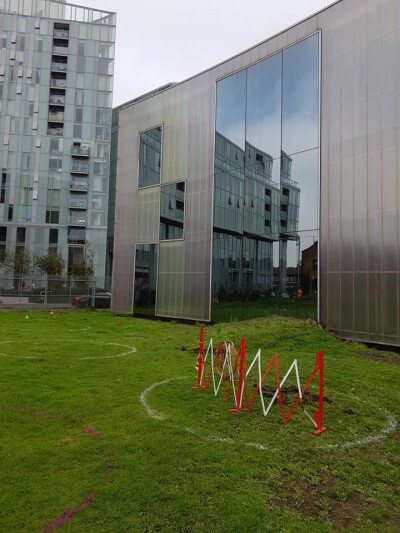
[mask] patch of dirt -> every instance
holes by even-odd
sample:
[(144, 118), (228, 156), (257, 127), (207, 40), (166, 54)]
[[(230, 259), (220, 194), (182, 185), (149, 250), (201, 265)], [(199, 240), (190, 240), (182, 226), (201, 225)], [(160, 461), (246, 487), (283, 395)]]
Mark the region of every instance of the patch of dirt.
[(328, 516), (334, 530), (344, 527), (348, 527), (354, 522), (354, 518), (362, 515), (364, 504), (365, 503), (360, 494), (353, 492), (347, 496), (346, 501), (339, 501), (331, 498), (329, 501), (329, 507)]
[(389, 529), (390, 530), (396, 531), (400, 531), (400, 513), (396, 513), (398, 514), (392, 518), (389, 522), (387, 526)]
[[(296, 386), (292, 386), (288, 387), (283, 386), (281, 389), (282, 397), (284, 403), (288, 402), (289, 403), (293, 401), (297, 398), (298, 394), (298, 390)], [(309, 391), (305, 391), (302, 398), (302, 404), (311, 404), (318, 403), (319, 398), (319, 394), (314, 394)], [(267, 399), (272, 397), (276, 393), (276, 388), (268, 386), (266, 388), (263, 384), (263, 396)], [(325, 395), (322, 400), (326, 403), (330, 404), (334, 401)], [(254, 383), (254, 388), (257, 387), (258, 383)]]
[(385, 356), (380, 354), (362, 353), (354, 353), (355, 356), (361, 358), (369, 360), (378, 361), (387, 363), (391, 364), (400, 365), (400, 358), (397, 358)]
[(329, 476), (327, 480), (316, 485), (304, 480), (298, 481), (293, 489), (279, 500), (275, 499), (274, 504), (281, 508), (289, 509), (304, 516), (311, 517), (318, 521), (322, 521), (329, 520), (334, 531), (338, 531), (351, 525), (364, 513), (365, 502), (360, 494), (356, 492), (352, 492), (348, 494), (341, 500), (332, 496), (335, 492), (335, 484), (333, 476)]

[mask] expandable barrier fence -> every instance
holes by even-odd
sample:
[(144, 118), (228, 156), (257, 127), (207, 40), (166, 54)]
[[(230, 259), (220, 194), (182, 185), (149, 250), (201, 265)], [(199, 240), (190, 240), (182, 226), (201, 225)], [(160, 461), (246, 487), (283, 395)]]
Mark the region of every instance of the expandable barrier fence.
[[(324, 359), (324, 351), (316, 352), (315, 366), (304, 386), (301, 388), (297, 359), (293, 362), (281, 381), (279, 371), (279, 361), (276, 353), (268, 363), (266, 369), (262, 372), (260, 348), (248, 368), (246, 358), (246, 342), (244, 338), (240, 341), (240, 345), (238, 353), (231, 341), (219, 342), (215, 351), (213, 347), (213, 339), (209, 343), (206, 352), (204, 352), (204, 328), (201, 328), (198, 345), (198, 353), (196, 365), (197, 377), (197, 382), (193, 389), (209, 389), (211, 381), (216, 396), (223, 385), (226, 399), (230, 400), (232, 391), (235, 405), (229, 412), (249, 411), (252, 407), (257, 396), (259, 395), (264, 416), (267, 416), (274, 402), (278, 399), (282, 419), (284, 424), (288, 423), (296, 408), (300, 404), (305, 414), (311, 421), (315, 429), (314, 434), (319, 435), (327, 430), (323, 425)], [(318, 387), (318, 407), (312, 417), (304, 408), (302, 402), (305, 393), (317, 375), (319, 380)], [(286, 414), (282, 393), (282, 387), (293, 371), (295, 372), (297, 391), (297, 397)], [(266, 405), (263, 393), (263, 384), (273, 368), (275, 372), (276, 389), (268, 405)], [(251, 395), (248, 394), (247, 379), (254, 366), (258, 377), (258, 383), (254, 388)]]

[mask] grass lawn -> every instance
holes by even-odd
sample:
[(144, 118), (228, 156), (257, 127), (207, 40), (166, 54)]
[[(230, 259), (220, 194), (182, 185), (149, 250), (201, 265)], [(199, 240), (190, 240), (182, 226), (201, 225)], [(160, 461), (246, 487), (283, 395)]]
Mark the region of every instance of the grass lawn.
[(212, 323), (233, 321), (234, 320), (246, 320), (256, 318), (263, 318), (275, 315), (298, 318), (310, 318), (315, 320), (317, 316), (317, 305), (316, 298), (306, 297), (299, 299), (295, 297), (286, 298), (274, 297), (269, 297), (255, 301), (243, 301), (221, 302), (212, 305), (211, 314)]
[[(281, 378), (297, 357), (301, 383), (305, 383), (315, 365), (315, 352), (325, 351), (324, 424), (328, 431), (315, 437), (310, 420), (299, 407), (288, 424), (283, 424), (278, 404), (264, 418), (258, 398), (250, 412), (227, 413), (232, 405), (221, 392), (215, 397), (212, 390), (193, 390), (199, 326), (135, 319), (106, 312), (80, 310), (62, 313), (9, 312), (0, 314), (0, 532), (124, 532), (243, 532), (400, 532), (399, 489), (399, 452), (400, 358), (396, 354), (369, 349), (360, 344), (341, 342), (311, 322), (275, 316), (238, 322), (219, 323), (205, 328), (205, 341), (231, 340), (238, 345), (241, 337), (246, 336), (249, 362), (261, 347), (264, 369), (275, 352), (279, 357)], [(284, 386), (288, 407), (293, 399), (294, 378), (290, 376)], [(317, 386), (313, 384), (307, 410), (311, 415), (317, 406), (313, 399)], [(271, 376), (268, 391), (276, 390)]]

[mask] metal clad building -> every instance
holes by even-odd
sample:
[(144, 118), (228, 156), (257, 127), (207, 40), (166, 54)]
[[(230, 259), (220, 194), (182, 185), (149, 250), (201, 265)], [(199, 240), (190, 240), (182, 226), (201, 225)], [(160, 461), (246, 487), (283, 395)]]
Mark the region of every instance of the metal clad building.
[(316, 318), (327, 327), (344, 337), (399, 346), (399, 245), (400, 3), (396, 0), (342, 0), (260, 44), (188, 80), (164, 88), (122, 105), (114, 111), (118, 134), (118, 163), (116, 167), (116, 197), (112, 307), (117, 311), (131, 312), (152, 308), (156, 316), (211, 321), (214, 303), (230, 298), (291, 298), (301, 282), (301, 255), (318, 249), (317, 258), (308, 258), (315, 276), (308, 273), (309, 291), (318, 287)]

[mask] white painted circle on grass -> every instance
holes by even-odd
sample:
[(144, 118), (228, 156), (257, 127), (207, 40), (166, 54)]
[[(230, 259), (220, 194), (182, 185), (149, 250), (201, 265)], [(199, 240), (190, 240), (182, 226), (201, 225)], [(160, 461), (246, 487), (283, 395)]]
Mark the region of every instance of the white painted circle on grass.
[[(397, 425), (397, 420), (387, 411), (377, 406), (372, 406), (387, 418), (386, 426), (376, 435), (372, 435), (353, 441), (348, 441), (341, 443), (333, 444), (326, 444), (325, 446), (332, 449), (345, 449), (358, 446), (364, 446), (383, 439), (396, 429)], [(163, 420), (167, 418), (165, 414), (157, 411), (151, 408), (147, 400), (147, 394), (159, 386), (183, 379), (189, 379), (188, 375), (187, 377), (169, 378), (159, 382), (154, 383), (145, 389), (140, 396), (140, 400), (146, 411), (149, 417), (159, 420)], [(241, 444), (246, 446), (253, 447), (259, 450), (268, 450), (267, 446), (258, 443), (248, 442), (239, 442), (232, 438), (226, 438), (211, 434), (209, 435), (199, 435), (197, 431), (190, 427), (184, 429), (189, 433), (197, 436), (203, 440), (220, 442), (227, 444)], [(360, 402), (367, 403), (354, 396), (352, 397)]]

